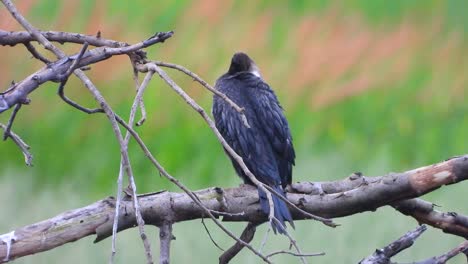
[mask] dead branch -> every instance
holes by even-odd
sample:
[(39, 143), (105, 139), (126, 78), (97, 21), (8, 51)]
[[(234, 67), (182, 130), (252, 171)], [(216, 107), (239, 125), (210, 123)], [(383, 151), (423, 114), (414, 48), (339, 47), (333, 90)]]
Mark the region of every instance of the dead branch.
[(468, 241), (464, 241), (459, 245), (455, 248), (446, 253), (439, 256), (434, 257), (418, 262), (414, 263), (416, 264), (443, 264), (445, 263), (452, 258), (459, 254), (463, 254), (467, 255), (468, 251)]
[(426, 224), (437, 228), (442, 230), (443, 232), (463, 237), (468, 240), (468, 217), (454, 212), (441, 212), (434, 209), (435, 204), (419, 199), (410, 199), (397, 202), (392, 205), (395, 209), (404, 214), (411, 216), (417, 220), (419, 224)]
[[(45, 37), (48, 41), (52, 42), (56, 42), (62, 44), (67, 43), (84, 44), (85, 42), (92, 46), (99, 47), (124, 47), (129, 45), (128, 43), (102, 38), (100, 36), (80, 34), (78, 33), (63, 32), (53, 31), (39, 31), (40, 34)], [(18, 44), (25, 44), (37, 41), (35, 37), (27, 31), (22, 31), (12, 32), (8, 31), (0, 30), (0, 45), (4, 46), (6, 45), (10, 46), (14, 46)]]
[[(237, 242), (222, 254), (219, 258), (219, 262), (220, 264), (224, 264), (228, 263), (244, 248), (243, 244)], [(246, 227), (243, 231), (240, 237), (241, 240), (247, 242), (245, 243), (250, 243), (254, 237), (256, 230), (256, 226), (259, 224), (255, 224), (251, 222), (249, 222)]]
[(162, 264), (169, 264), (170, 262), (170, 244), (172, 240), (176, 240), (172, 233), (172, 224), (170, 223), (163, 223), (159, 228), (160, 249), (160, 259), (159, 263)]
[(400, 238), (381, 249), (377, 249), (374, 254), (364, 259), (359, 262), (361, 264), (390, 264), (390, 258), (394, 256), (400, 252), (412, 246), (415, 241), (427, 228), (426, 226), (422, 225), (412, 231), (410, 231)]
[[(32, 166), (33, 155), (29, 152), (30, 146), (23, 141), (20, 136), (19, 136), (12, 131), (10, 129), (9, 133), (9, 136), (13, 141), (21, 150), (24, 156), (26, 165), (28, 166)], [(1, 123), (0, 124), (0, 128), (2, 128), (5, 132), (7, 128), (7, 126)]]
[[(456, 183), (468, 179), (468, 156), (462, 156), (443, 162), (402, 173), (398, 173), (377, 177), (366, 177), (369, 183), (351, 190), (340, 193), (327, 194), (287, 193), (287, 198), (299, 207), (307, 211), (318, 215), (332, 218), (345, 216), (376, 209), (382, 206), (394, 204), (398, 199), (402, 200), (422, 195), (444, 185)], [(186, 193), (179, 193), (163, 192), (144, 195), (140, 195), (138, 199), (140, 205), (142, 216), (146, 224), (160, 226), (169, 220), (173, 223), (206, 217), (206, 209), (228, 213), (219, 216), (224, 221), (240, 221), (256, 223), (261, 223), (267, 221), (267, 217), (261, 212), (258, 202), (258, 194), (256, 188), (248, 185), (243, 185), (237, 188), (223, 189), (223, 199), (219, 199), (219, 192), (214, 188), (198, 191), (195, 194), (204, 207), (194, 206), (194, 200)], [(15, 238), (11, 245), (10, 258), (15, 258), (51, 249), (61, 245), (93, 234), (97, 234), (96, 243), (112, 235), (113, 220), (115, 213), (115, 199), (110, 197), (83, 208), (72, 210), (42, 222), (14, 230), (13, 234)], [(136, 222), (132, 201), (127, 198), (122, 201), (120, 208), (118, 231), (134, 227)], [(4, 258), (7, 253), (6, 244), (0, 244), (0, 258)], [(295, 184), (296, 189), (305, 188), (310, 185), (309, 181)], [(293, 215), (294, 220), (301, 220), (308, 218), (296, 211)], [(351, 181), (346, 177), (340, 185), (344, 186)], [(340, 183), (336, 182), (323, 182), (323, 186)], [(416, 179), (418, 184), (413, 184)], [(424, 187), (420, 182), (425, 182)], [(363, 199), (364, 195), (369, 199)]]

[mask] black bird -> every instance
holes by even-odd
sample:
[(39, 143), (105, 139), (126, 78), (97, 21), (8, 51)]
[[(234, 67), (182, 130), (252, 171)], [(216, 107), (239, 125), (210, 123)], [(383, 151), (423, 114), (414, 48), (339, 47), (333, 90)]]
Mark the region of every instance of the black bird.
[[(248, 125), (243, 121), (240, 114), (219, 96), (215, 95), (213, 99), (213, 113), (216, 127), (227, 142), (242, 159), (246, 165), (259, 181), (270, 186), (278, 193), (285, 197), (284, 188), (292, 181), (292, 168), (294, 164), (295, 156), (290, 130), (282, 109), (274, 92), (262, 78), (256, 65), (251, 58), (244, 53), (240, 52), (233, 55), (229, 70), (216, 81), (215, 88), (226, 95), (239, 106), (244, 108)], [(274, 216), (279, 222), (272, 221), (273, 232), (285, 233), (285, 220), (294, 226), (291, 214), (285, 202), (272, 193), (274, 208)], [(270, 210), (268, 199), (264, 192), (258, 189), (262, 211), (268, 215)], [(236, 172), (247, 184), (253, 184), (234, 159), (230, 157)]]

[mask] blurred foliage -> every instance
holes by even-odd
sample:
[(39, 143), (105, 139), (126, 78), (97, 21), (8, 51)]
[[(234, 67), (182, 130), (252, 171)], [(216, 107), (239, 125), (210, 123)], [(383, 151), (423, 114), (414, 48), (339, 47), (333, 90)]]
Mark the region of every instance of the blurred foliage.
[[(423, 5), (410, 1), (393, 1), (390, 5), (385, 1), (348, 1), (343, 5), (326, 1), (293, 1), (287, 6), (283, 1), (235, 2), (221, 2), (207, 0), (198, 2), (182, 1), (166, 1), (151, 8), (144, 8), (149, 2), (95, 1), (19, 1), (18, 6), (39, 28), (81, 32), (92, 34), (100, 30), (104, 37), (135, 42), (147, 37), (156, 31), (175, 30), (175, 37), (149, 49), (149, 57), (185, 65), (211, 83), (226, 70), (231, 54), (237, 50), (245, 50), (257, 61), (265, 78), (276, 90), (290, 120), (296, 147), (304, 159), (337, 150), (359, 170), (374, 153), (387, 152), (392, 170), (400, 170), (433, 162), (466, 152), (467, 144), (462, 136), (468, 131), (468, 124), (463, 117), (466, 109), (464, 101), (467, 63), (465, 25), (460, 13), (460, 1), (428, 1)], [(56, 84), (47, 84), (31, 95), (33, 103), (21, 111), (13, 129), (32, 145), (36, 167), (24, 169), (20, 153), (10, 141), (1, 144), (1, 168), (13, 167), (20, 171), (33, 170), (37, 184), (74, 180), (94, 193), (109, 192), (113, 190), (119, 159), (117, 146), (104, 116), (87, 116), (62, 103), (55, 94)], [(196, 188), (222, 184), (234, 174), (220, 147), (201, 119), (160, 80), (154, 80), (145, 97), (149, 114), (147, 123), (138, 130), (156, 155), (171, 173)], [(120, 114), (126, 116), (133, 97), (130, 67), (125, 58), (121, 57), (94, 66), (89, 75)], [(24, 48), (1, 47), (2, 67), (2, 86), (6, 87), (12, 79), (19, 80), (40, 67), (39, 63), (31, 61)], [(145, 191), (171, 187), (166, 181), (154, 181), (155, 172), (136, 147), (132, 145), (133, 166), (139, 176), (138, 181)], [(168, 70), (177, 81), (209, 111), (212, 95), (181, 74)], [(79, 82), (74, 80), (66, 88), (68, 95), (85, 105), (94, 106), (93, 100)], [(19, 28), (2, 9), (2, 26), (13, 30)], [(66, 46), (67, 52), (77, 52), (79, 46)], [(6, 112), (0, 118), (4, 123), (8, 117)], [(330, 180), (344, 175), (329, 175)], [(298, 175), (299, 180), (309, 175)]]
[[(467, 112), (466, 93), (468, 62), (467, 36), (468, 32), (467, 1), (385, 1), (381, 0), (319, 1), (220, 1), (117, 1), (15, 1), (18, 7), (33, 24), (44, 30), (58, 30), (94, 34), (100, 30), (103, 37), (135, 43), (159, 31), (175, 30), (174, 37), (147, 50), (149, 58), (177, 63), (186, 66), (210, 83), (227, 70), (231, 55), (238, 50), (246, 51), (258, 64), (264, 77), (276, 91), (289, 119), (298, 155), (295, 180), (329, 180), (342, 178), (355, 170), (374, 175), (404, 170), (436, 162), (452, 156), (467, 153), (468, 120), (464, 117)], [(81, 195), (84, 202), (115, 193), (119, 161), (118, 146), (105, 116), (83, 114), (63, 103), (56, 94), (57, 84), (48, 83), (31, 94), (32, 103), (21, 110), (13, 127), (31, 146), (35, 158), (33, 168), (25, 168), (20, 151), (9, 140), (0, 144), (0, 176), (27, 177), (37, 193), (47, 186), (70, 186)], [(144, 97), (149, 119), (137, 129), (149, 147), (169, 172), (193, 189), (215, 186), (233, 186), (239, 182), (219, 144), (197, 113), (192, 110), (158, 78), (154, 77)], [(118, 57), (93, 66), (88, 74), (115, 110), (126, 118), (135, 93), (128, 58)], [(18, 81), (43, 66), (32, 59), (23, 47), (0, 47), (0, 86), (6, 88), (12, 80)], [(130, 151), (140, 193), (175, 188), (159, 175), (133, 143)], [(167, 69), (169, 74), (209, 112), (212, 95), (183, 74)], [(66, 88), (66, 94), (88, 107), (97, 105), (82, 84), (73, 77)], [(0, 28), (7, 30), (22, 30), (1, 6), (0, 11)], [(468, 207), (456, 196), (464, 194), (460, 190), (447, 195), (442, 191), (431, 195), (452, 200), (452, 209)], [(65, 45), (64, 49), (70, 54), (79, 51), (79, 46)], [(10, 112), (0, 114), (0, 122), (6, 122)], [(22, 189), (21, 181), (13, 188)]]

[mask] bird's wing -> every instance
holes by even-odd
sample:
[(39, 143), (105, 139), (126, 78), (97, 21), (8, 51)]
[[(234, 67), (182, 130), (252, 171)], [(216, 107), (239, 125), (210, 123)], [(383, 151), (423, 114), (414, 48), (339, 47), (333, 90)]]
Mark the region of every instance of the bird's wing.
[(279, 173), (282, 181), (283, 186), (291, 183), (292, 177), (292, 165), (294, 165), (295, 153), (293, 146), (292, 139), (288, 123), (285, 117), (282, 109), (276, 96), (267, 84), (262, 81), (257, 83), (255, 88), (249, 90), (250, 95), (248, 97), (254, 107), (254, 111), (257, 119), (261, 125), (259, 126), (268, 139), (274, 151)]
[[(245, 92), (249, 88), (247, 83), (232, 79), (218, 84), (223, 89), (219, 89), (223, 92), (232, 100), (241, 107), (244, 107), (249, 127), (246, 126), (240, 114), (228, 104), (219, 97), (215, 95), (212, 112), (215, 119), (215, 125), (225, 140), (234, 150), (238, 154), (242, 157), (244, 162), (252, 173), (262, 182), (274, 186), (282, 183), (282, 179), (278, 175), (280, 174), (276, 162), (274, 151), (268, 139), (262, 131), (261, 122), (258, 118), (254, 110), (255, 106), (248, 98), (249, 94)], [(245, 174), (242, 171), (237, 162), (233, 161), (234, 166), (237, 172), (240, 176), (245, 178)]]

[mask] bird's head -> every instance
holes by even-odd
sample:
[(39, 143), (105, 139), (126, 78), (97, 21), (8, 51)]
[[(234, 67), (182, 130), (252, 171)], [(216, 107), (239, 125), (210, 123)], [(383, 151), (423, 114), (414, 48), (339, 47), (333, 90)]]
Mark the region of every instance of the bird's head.
[(241, 72), (249, 72), (261, 78), (260, 72), (257, 66), (251, 58), (246, 54), (242, 52), (238, 52), (233, 55), (228, 73), (228, 74), (232, 75)]

